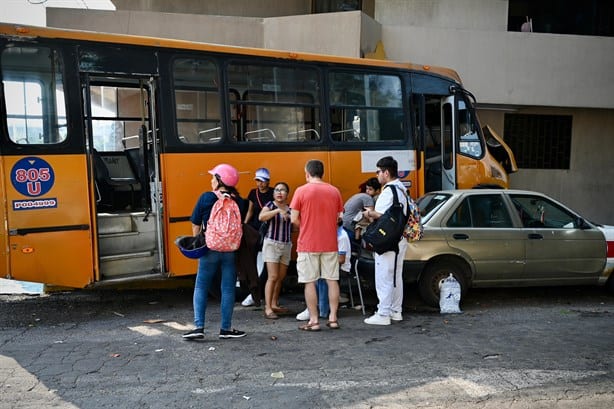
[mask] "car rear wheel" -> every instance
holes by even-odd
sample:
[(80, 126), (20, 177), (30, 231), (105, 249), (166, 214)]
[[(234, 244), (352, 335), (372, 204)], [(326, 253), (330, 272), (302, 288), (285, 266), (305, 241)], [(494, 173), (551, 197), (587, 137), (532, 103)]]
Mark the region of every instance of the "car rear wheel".
[(440, 286), (444, 279), (448, 277), (451, 273), (459, 283), (461, 287), (461, 299), (466, 294), (467, 288), (465, 277), (463, 273), (464, 269), (460, 263), (449, 260), (441, 260), (428, 265), (420, 278), (418, 284), (420, 296), (427, 305), (434, 307), (439, 307), (439, 292)]

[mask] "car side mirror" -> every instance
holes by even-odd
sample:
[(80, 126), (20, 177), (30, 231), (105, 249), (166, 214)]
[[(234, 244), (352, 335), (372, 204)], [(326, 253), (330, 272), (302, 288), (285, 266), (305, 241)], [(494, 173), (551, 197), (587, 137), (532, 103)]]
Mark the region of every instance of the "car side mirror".
[(581, 217), (577, 217), (575, 221), (575, 227), (583, 230), (589, 229), (592, 227)]

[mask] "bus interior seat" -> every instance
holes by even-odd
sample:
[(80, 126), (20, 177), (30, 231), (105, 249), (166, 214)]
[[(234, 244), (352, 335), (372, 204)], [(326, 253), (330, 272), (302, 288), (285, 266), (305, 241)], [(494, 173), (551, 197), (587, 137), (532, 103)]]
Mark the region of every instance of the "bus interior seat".
[[(134, 193), (141, 190), (141, 186), (126, 153), (124, 152), (110, 152), (100, 153), (94, 149), (93, 154), (96, 182), (100, 192), (101, 198), (101, 204), (113, 207), (118, 205), (122, 207), (128, 204), (132, 206), (134, 202)], [(123, 197), (128, 193), (130, 202), (126, 204), (127, 198)]]

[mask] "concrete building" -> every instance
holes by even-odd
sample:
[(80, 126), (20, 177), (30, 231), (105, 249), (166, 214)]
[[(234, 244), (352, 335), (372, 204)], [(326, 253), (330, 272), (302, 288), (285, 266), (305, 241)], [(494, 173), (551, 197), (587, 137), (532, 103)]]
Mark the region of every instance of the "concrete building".
[(511, 176), (511, 187), (542, 191), (566, 203), (597, 223), (614, 224), (612, 154), (614, 148), (614, 7), (597, 1), (530, 2), (526, 0), (263, 0), (209, 1), (113, 0), (117, 11), (62, 9), (47, 9), (47, 26), (183, 39), (235, 45), (291, 50), (357, 57), (384, 50), (387, 59), (450, 67), (458, 71), (465, 85), (477, 98), (481, 122), (490, 124), (514, 149), (521, 170)]

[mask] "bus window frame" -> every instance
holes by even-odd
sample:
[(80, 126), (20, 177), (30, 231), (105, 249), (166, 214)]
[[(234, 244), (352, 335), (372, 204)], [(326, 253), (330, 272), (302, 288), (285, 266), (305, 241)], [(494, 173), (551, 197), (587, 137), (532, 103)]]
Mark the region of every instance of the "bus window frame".
[[(170, 105), (167, 112), (172, 113), (172, 119), (169, 123), (169, 129), (173, 128), (173, 133), (169, 134), (174, 136), (173, 147), (175, 142), (180, 146), (193, 147), (211, 147), (223, 145), (228, 142), (228, 138), (227, 121), (225, 117), (225, 109), (220, 109), (220, 113), (219, 122), (222, 126), (222, 136), (218, 141), (208, 142), (199, 142), (189, 143), (181, 140), (179, 132), (179, 123), (188, 123), (188, 120), (179, 120), (177, 113), (177, 91), (195, 91), (202, 90), (206, 91), (213, 90), (214, 88), (203, 86), (194, 86), (189, 89), (187, 84), (182, 84), (178, 87), (176, 81), (175, 68), (178, 61), (183, 60), (197, 60), (212, 64), (215, 69), (215, 79), (218, 84), (222, 83), (222, 71), (220, 58), (210, 53), (196, 54), (174, 54), (170, 51), (168, 60), (159, 59), (160, 66), (166, 61), (169, 78), (166, 82), (169, 86), (168, 92)], [(222, 108), (225, 101), (223, 94), (224, 86), (218, 85), (217, 90), (218, 98), (218, 106)], [(199, 119), (193, 119), (193, 122), (198, 123)], [(168, 139), (168, 133), (166, 133), (166, 139)], [(205, 122), (203, 119), (199, 122)]]
[[(61, 65), (66, 115), (66, 138), (61, 142), (50, 144), (18, 144), (11, 139), (7, 128), (4, 123), (0, 125), (0, 152), (4, 155), (56, 155), (84, 153), (86, 147), (83, 124), (72, 112), (81, 112), (79, 85), (77, 81), (67, 81), (66, 78), (79, 78), (79, 72), (77, 68), (76, 51), (77, 46), (49, 39), (42, 39), (35, 41), (8, 41), (0, 42), (0, 49), (4, 50), (9, 46), (46, 48), (56, 51), (58, 56), (62, 61)], [(0, 99), (2, 103), (0, 107), (0, 115), (6, 117), (7, 113), (6, 108), (5, 94), (3, 82), (4, 78), (0, 78)]]
[[(95, 121), (121, 122), (123, 124), (122, 129), (123, 136), (120, 142), (124, 145), (121, 150), (125, 150), (130, 148), (124, 141), (126, 135), (125, 122), (136, 123), (142, 123), (143, 119), (148, 125), (150, 122), (149, 114), (146, 109), (143, 111), (144, 117), (138, 116), (132, 116), (124, 115), (116, 111), (114, 116), (107, 116), (93, 115), (89, 116), (87, 111), (82, 113), (84, 121), (92, 120), (92, 126)], [(92, 87), (104, 86), (105, 87), (114, 88), (116, 93), (121, 89), (129, 89), (133, 90), (140, 89), (134, 86), (128, 87), (127, 84), (134, 85), (135, 80), (134, 77), (125, 77), (115, 76), (115, 80), (111, 81), (104, 75), (86, 74), (90, 77), (87, 85), (91, 88), (87, 92), (91, 92)], [(94, 134), (92, 134), (92, 147), (100, 152), (110, 152), (117, 151), (117, 149), (101, 149), (96, 146), (96, 142)], [(121, 107), (118, 104), (117, 108)]]
[[(485, 139), (480, 126), (477, 126), (478, 121), (476, 121), (477, 117), (474, 105), (467, 96), (462, 93), (455, 93), (454, 104), (454, 109), (456, 110), (455, 121), (455, 126), (458, 131), (458, 135), (456, 135), (456, 154), (470, 158), (472, 160), (481, 161), (486, 155)], [(480, 155), (474, 155), (464, 152), (461, 148), (462, 137), (460, 123), (460, 105), (461, 101), (465, 105), (465, 109), (470, 117), (473, 125), (475, 127), (474, 131), (477, 137), (477, 142), (479, 143), (481, 152)]]
[[(327, 94), (326, 101), (326, 113), (325, 117), (327, 122), (327, 134), (330, 141), (330, 146), (339, 150), (375, 150), (382, 147), (396, 147), (401, 146), (406, 149), (411, 150), (416, 150), (416, 144), (412, 137), (411, 124), (409, 120), (410, 115), (406, 115), (410, 107), (408, 100), (411, 94), (409, 73), (398, 70), (381, 67), (377, 69), (371, 67), (341, 66), (336, 66), (332, 67), (327, 67), (322, 71), (325, 78), (325, 83), (323, 83), (323, 87)], [(350, 74), (354, 73), (364, 76), (390, 76), (398, 78), (400, 82), (399, 89), (401, 93), (400, 99), (401, 107), (392, 107), (373, 105), (366, 105), (366, 101), (363, 105), (345, 104), (339, 104), (333, 106), (344, 110), (350, 108), (381, 112), (386, 111), (395, 112), (400, 111), (403, 115), (401, 135), (402, 139), (384, 140), (381, 139), (377, 140), (360, 139), (359, 141), (353, 140), (337, 140), (332, 137), (332, 124), (330, 118), (330, 112), (332, 107), (330, 95), (331, 89), (331, 75), (337, 73)]]
[[(234, 105), (229, 102), (224, 106), (227, 117), (231, 118), (230, 111), (234, 106), (238, 108), (252, 106), (267, 106), (289, 108), (309, 107), (318, 114), (316, 118), (312, 118), (312, 122), (319, 122), (318, 139), (306, 139), (302, 141), (286, 141), (268, 140), (250, 141), (238, 140), (230, 132), (233, 128), (232, 123), (228, 122), (228, 140), (237, 145), (250, 147), (255, 146), (288, 146), (292, 150), (296, 150), (297, 145), (303, 147), (308, 146), (315, 147), (326, 143), (325, 139), (326, 127), (323, 114), (324, 114), (323, 103), (324, 99), (322, 91), (325, 86), (321, 64), (316, 63), (291, 61), (280, 61), (269, 58), (240, 57), (234, 56), (224, 61), (222, 72), (225, 91), (223, 95), (226, 99), (230, 89), (238, 90), (240, 98)], [(319, 87), (315, 100), (309, 104), (294, 102), (277, 103), (268, 101), (248, 100), (244, 98), (249, 91), (267, 91), (248, 88), (241, 91), (234, 87), (230, 88), (229, 67), (233, 65), (238, 66), (249, 66), (308, 70), (313, 71)], [(284, 92), (290, 95), (298, 90)], [(305, 91), (305, 95), (313, 95)]]

